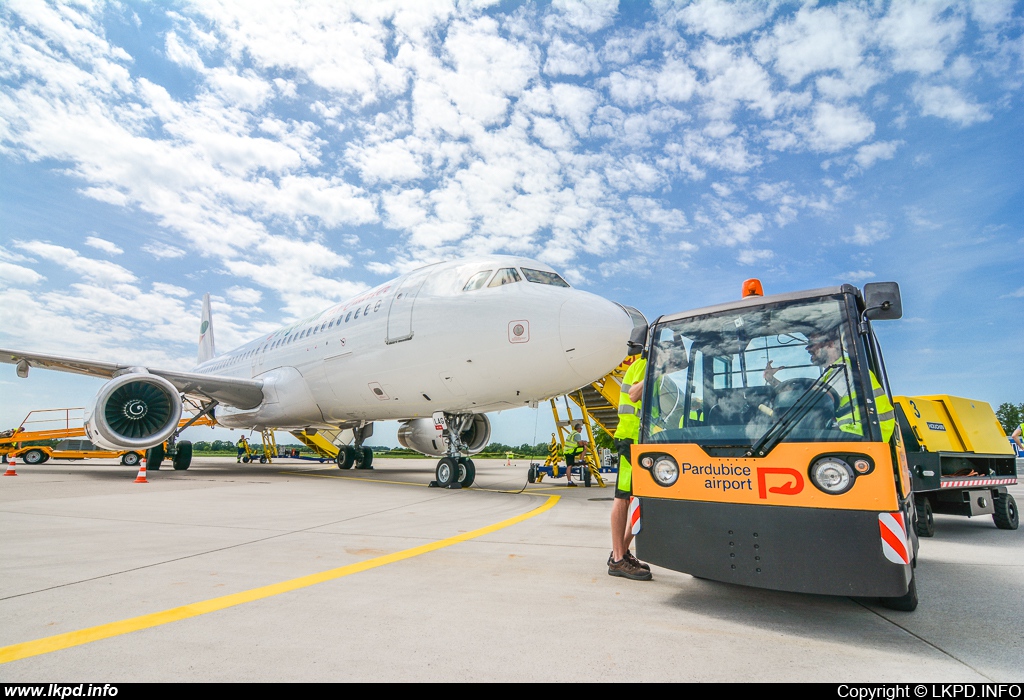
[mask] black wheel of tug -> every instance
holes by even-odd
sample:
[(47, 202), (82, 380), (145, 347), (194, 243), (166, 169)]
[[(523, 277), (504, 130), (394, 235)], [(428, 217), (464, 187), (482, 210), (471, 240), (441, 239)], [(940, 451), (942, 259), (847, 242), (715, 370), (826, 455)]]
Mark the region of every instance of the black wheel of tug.
[(536, 483), (537, 479), (537, 471), (535, 466), (531, 465), (528, 470), (527, 480), (529, 484)]
[(172, 465), (175, 470), (181, 471), (186, 470), (190, 467), (193, 453), (193, 447), (191, 441), (179, 441), (176, 446), (175, 453), (172, 459)]
[(165, 456), (164, 444), (162, 443), (149, 449), (146, 451), (147, 471), (154, 471), (159, 470)]
[(347, 470), (352, 468), (354, 460), (354, 452), (350, 446), (341, 446), (336, 457), (337, 466), (341, 469)]
[(475, 480), (475, 463), (469, 458), (459, 458), (459, 473), (458, 480), (463, 488), (470, 488)]
[(450, 457), (446, 457), (439, 460), (436, 469), (436, 480), (439, 487), (446, 488), (453, 486), (458, 481), (460, 469), (459, 465), (455, 459)]
[(252, 461), (250, 457), (247, 455), (241, 458), (242, 463), (248, 464)]
[(882, 606), (894, 610), (906, 612), (911, 612), (915, 610), (918, 605), (918, 596), (916, 588), (916, 576), (912, 576), (909, 584), (908, 591), (905, 595), (897, 597), (879, 599)]
[(21, 455), (23, 462), (27, 465), (38, 465), (44, 463), (46, 460), (46, 454), (43, 450), (37, 449), (31, 449)]
[(1010, 530), (1014, 530), (1018, 529), (1019, 523), (1019, 514), (1013, 495), (1007, 494), (1001, 494), (995, 499), (994, 508), (993, 519), (996, 525), (999, 529)]
[(372, 469), (373, 455), (372, 448), (368, 447), (356, 447), (353, 449), (355, 458), (354, 463), (356, 469), (362, 469), (367, 470)]
[(261, 455), (259, 458), (259, 462), (262, 464), (266, 464), (268, 460), (266, 456), (267, 455)]
[(919, 537), (932, 537), (934, 534), (934, 514), (929, 499), (925, 497), (921, 497), (916, 500), (916, 504), (917, 518), (915, 524), (916, 531)]
[(121, 464), (127, 466), (136, 466), (140, 461), (140, 457), (138, 453), (134, 452), (127, 452), (122, 456), (121, 460)]
[(588, 465), (585, 464), (581, 467), (583, 479), (585, 487), (591, 487), (592, 483), (592, 475), (590, 469)]

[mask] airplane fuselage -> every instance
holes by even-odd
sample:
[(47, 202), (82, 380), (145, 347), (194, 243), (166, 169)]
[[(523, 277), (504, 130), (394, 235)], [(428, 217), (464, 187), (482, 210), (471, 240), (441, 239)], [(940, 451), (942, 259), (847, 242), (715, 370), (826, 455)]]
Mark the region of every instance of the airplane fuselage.
[(427, 417), (439, 411), (458, 414), (491, 412), (519, 407), (573, 390), (605, 375), (624, 357), (633, 322), (624, 308), (598, 296), (566, 286), (550, 267), (524, 257), (491, 256), (428, 266), (381, 285), (300, 322), (275, 331), (196, 367), (194, 372), (263, 380), (264, 402), (254, 410), (218, 409), (217, 420), (225, 426), (244, 428), (298, 428), (352, 424), (365, 421)]

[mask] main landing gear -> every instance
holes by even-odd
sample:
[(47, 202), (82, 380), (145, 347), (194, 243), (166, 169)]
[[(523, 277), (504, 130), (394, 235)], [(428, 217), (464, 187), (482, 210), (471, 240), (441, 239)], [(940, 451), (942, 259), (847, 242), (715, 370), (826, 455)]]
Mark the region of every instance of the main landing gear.
[(363, 446), (364, 440), (373, 434), (373, 422), (360, 424), (353, 428), (354, 441), (352, 445), (341, 446), (336, 457), (336, 462), (339, 468), (348, 470), (352, 468), (368, 470), (372, 469), (373, 455), (372, 448)]
[(461, 456), (462, 452), (468, 450), (460, 436), (474, 417), (471, 415), (463, 415), (445, 414), (443, 424), (444, 435), (443, 439), (448, 455), (439, 460), (436, 467), (436, 480), (430, 483), (430, 486), (453, 489), (468, 488), (472, 485), (475, 479), (475, 466), (471, 458)]

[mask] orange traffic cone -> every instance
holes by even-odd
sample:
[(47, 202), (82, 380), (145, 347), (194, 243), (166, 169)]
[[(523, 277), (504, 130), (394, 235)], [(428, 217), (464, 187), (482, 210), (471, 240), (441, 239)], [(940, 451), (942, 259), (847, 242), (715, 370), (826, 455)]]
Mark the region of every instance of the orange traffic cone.
[(16, 472), (15, 467), (16, 462), (13, 453), (9, 453), (8, 458), (8, 467), (6, 471), (2, 476), (17, 476)]
[(140, 463), (140, 469), (134, 483), (148, 483), (146, 476), (146, 460), (147, 459), (143, 458)]

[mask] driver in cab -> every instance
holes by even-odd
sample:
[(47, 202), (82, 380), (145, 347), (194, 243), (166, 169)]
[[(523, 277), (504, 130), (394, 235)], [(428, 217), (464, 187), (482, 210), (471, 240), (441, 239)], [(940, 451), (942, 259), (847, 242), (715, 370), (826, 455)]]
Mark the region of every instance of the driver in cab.
[[(812, 363), (823, 370), (822, 379), (829, 385), (835, 385), (841, 395), (836, 410), (836, 425), (842, 431), (863, 437), (863, 423), (856, 391), (851, 381), (831, 381), (837, 373), (845, 373), (847, 378), (852, 380), (853, 374), (850, 359), (844, 354), (839, 325), (834, 327), (806, 332), (806, 349)], [(891, 402), (873, 370), (869, 370), (873, 398), (881, 429), (883, 442), (889, 442), (895, 427), (895, 411)], [(775, 367), (769, 359), (763, 374), (766, 384), (776, 388), (782, 383), (775, 376), (777, 372), (787, 368), (783, 366)]]

